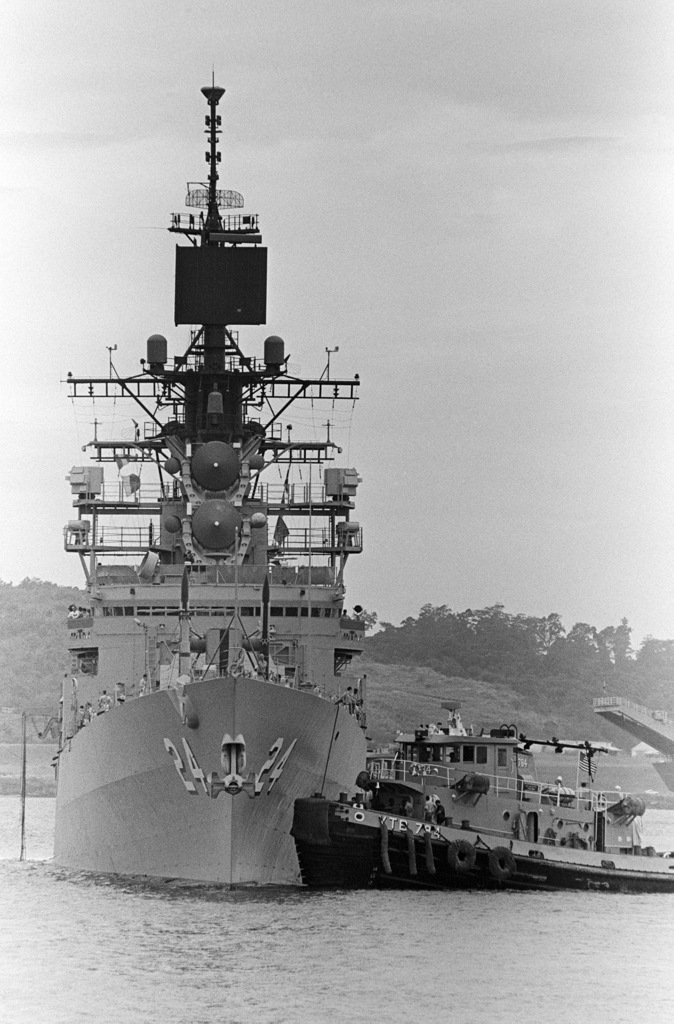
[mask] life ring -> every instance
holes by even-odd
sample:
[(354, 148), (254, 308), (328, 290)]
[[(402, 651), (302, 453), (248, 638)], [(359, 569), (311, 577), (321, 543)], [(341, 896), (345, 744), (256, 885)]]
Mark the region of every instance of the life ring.
[(488, 858), (489, 871), (494, 878), (500, 881), (508, 880), (516, 871), (516, 863), (515, 859), (510, 851), (504, 847), (496, 847), (490, 851)]
[(447, 851), (447, 863), (451, 870), (457, 873), (467, 873), (475, 867), (476, 855), (475, 849), (467, 840), (458, 840), (449, 844)]

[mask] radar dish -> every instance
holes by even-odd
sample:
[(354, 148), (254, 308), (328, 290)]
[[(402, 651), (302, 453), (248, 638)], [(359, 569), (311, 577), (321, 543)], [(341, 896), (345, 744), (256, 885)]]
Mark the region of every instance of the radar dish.
[[(244, 205), (244, 200), (241, 194), (232, 190), (216, 190), (215, 195), (217, 204), (219, 208), (227, 209), (242, 208)], [(207, 209), (209, 205), (209, 191), (207, 187), (197, 188), (188, 188), (185, 205), (189, 207), (194, 207)]]

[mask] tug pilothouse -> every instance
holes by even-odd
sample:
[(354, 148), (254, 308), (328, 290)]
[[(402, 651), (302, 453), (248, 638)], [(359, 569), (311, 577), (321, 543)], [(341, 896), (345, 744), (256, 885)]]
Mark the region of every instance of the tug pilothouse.
[(267, 323), (267, 258), (257, 214), (243, 214), (242, 194), (219, 188), (221, 115), (217, 112), (224, 90), (213, 85), (202, 90), (210, 109), (206, 119), (208, 181), (187, 183), (186, 213), (172, 214), (168, 231), (177, 235), (174, 322), (190, 329), (189, 343), (182, 354), (169, 358), (167, 337), (150, 334), (139, 374), (120, 375), (111, 359), (108, 377), (68, 377), (71, 398), (131, 408), (122, 432), (106, 437), (105, 418), (94, 420), (94, 438), (86, 445), (94, 464), (72, 467), (69, 478), (77, 515), (65, 528), (65, 548), (80, 556), (90, 594), (90, 629), (71, 629), (72, 669), (93, 692), (114, 686), (116, 677), (147, 678), (150, 689), (166, 685), (177, 670), (177, 628), (183, 572), (188, 572), (195, 676), (242, 672), (335, 697), (346, 689), (348, 666), (361, 651), (365, 628), (361, 616), (344, 612), (344, 570), (349, 557), (362, 551), (362, 529), (352, 517), (359, 478), (356, 469), (332, 465), (341, 451), (332, 439), (329, 418), (325, 437), (298, 439), (288, 418), (290, 406), (354, 405), (360, 379), (333, 377), (329, 365), (315, 378), (291, 374), (283, 338), (268, 335), (259, 356), (247, 356), (240, 345), (239, 328)]

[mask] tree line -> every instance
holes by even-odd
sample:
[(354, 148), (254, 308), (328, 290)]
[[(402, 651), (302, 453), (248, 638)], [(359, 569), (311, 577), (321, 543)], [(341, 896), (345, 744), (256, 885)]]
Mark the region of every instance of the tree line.
[[(450, 607), (425, 604), (416, 617), (408, 617), (398, 626), (382, 621), (379, 631), (366, 640), (366, 654), (373, 660), (386, 663), (427, 666), (445, 675), (506, 683), (521, 694), (534, 693), (547, 681), (566, 693), (600, 696), (604, 693), (628, 697), (645, 705), (672, 710), (674, 667), (674, 640), (661, 640), (648, 635), (635, 650), (631, 644), (631, 629), (627, 620), (601, 628), (579, 621), (567, 632), (557, 612), (541, 617), (508, 613), (501, 603), (477, 610), (453, 611)], [(377, 615), (371, 614), (368, 621), (373, 625)]]

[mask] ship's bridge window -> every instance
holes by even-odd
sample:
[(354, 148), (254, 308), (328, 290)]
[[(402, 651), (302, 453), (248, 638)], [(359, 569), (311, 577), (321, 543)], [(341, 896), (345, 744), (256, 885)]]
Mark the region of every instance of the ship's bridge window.
[(321, 615), (322, 609), (319, 607), (312, 607), (311, 616), (312, 617), (320, 617)]
[(486, 764), (488, 760), (487, 747), (481, 745), (476, 747), (476, 763), (482, 764)]
[(283, 617), (283, 606), (272, 606), (270, 609), (270, 617)]
[(87, 675), (92, 676), (97, 674), (98, 668), (98, 648), (85, 648), (71, 651), (71, 672), (75, 675)]
[(507, 767), (507, 748), (499, 747), (497, 750), (497, 767)]
[(240, 609), (241, 616), (251, 617), (260, 614), (260, 609), (253, 606), (242, 606)]
[(287, 606), (285, 610), (285, 615), (288, 617), (298, 617), (298, 606)]
[(462, 750), (462, 761), (468, 763), (474, 763), (475, 759), (475, 749), (474, 745), (463, 745)]

